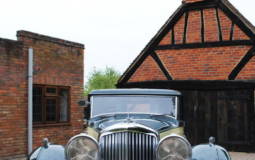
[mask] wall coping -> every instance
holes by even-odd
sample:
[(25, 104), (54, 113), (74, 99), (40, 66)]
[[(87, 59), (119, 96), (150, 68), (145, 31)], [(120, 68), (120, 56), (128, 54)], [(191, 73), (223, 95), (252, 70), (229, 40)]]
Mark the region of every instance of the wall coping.
[(13, 44), (22, 45), (23, 43), (19, 41), (9, 39), (1, 38), (0, 39), (0, 44), (4, 44), (9, 43)]
[(40, 34), (36, 33), (23, 30), (19, 30), (18, 32), (17, 30), (17, 37), (24, 37), (33, 39), (46, 41), (48, 42), (55, 43), (61, 45), (63, 45), (71, 47), (80, 48), (84, 49), (85, 48), (84, 44), (79, 43), (70, 41), (57, 38), (53, 37)]

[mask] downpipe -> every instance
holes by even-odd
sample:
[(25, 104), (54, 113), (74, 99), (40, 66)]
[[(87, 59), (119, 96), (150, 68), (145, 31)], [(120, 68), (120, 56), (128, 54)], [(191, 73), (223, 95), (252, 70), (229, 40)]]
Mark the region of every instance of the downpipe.
[(28, 138), (27, 136), (28, 144), (28, 155), (32, 152), (33, 144), (33, 127), (32, 129), (33, 121), (33, 115), (32, 117), (33, 111), (33, 50), (34, 49), (30, 48), (28, 50)]

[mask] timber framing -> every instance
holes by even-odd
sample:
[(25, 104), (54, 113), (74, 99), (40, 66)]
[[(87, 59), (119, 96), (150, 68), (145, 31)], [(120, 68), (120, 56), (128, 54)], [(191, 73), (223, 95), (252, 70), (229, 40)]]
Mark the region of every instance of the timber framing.
[(123, 84), (117, 84), (118, 89), (119, 88), (153, 88), (158, 89), (156, 88), (167, 89), (186, 90), (226, 90), (245, 89), (249, 89), (254, 88), (255, 90), (255, 81), (241, 81), (221, 80), (178, 80), (170, 81), (172, 80), (168, 81), (148, 81), (138, 82), (134, 82)]
[(187, 33), (186, 35), (187, 31), (188, 21), (189, 16), (189, 12), (187, 11), (185, 15), (185, 23), (183, 37), (183, 43), (186, 44), (186, 37)]
[(191, 11), (205, 9), (214, 8), (218, 6), (218, 1), (220, 0), (208, 0), (205, 2), (203, 1), (194, 3), (186, 4), (185, 7), (185, 11)]
[(234, 27), (234, 22), (232, 22), (230, 34), (230, 41), (234, 40), (233, 39)]
[(201, 48), (205, 48), (218, 47), (231, 46), (246, 45), (250, 46), (255, 44), (252, 41), (248, 40), (236, 40), (234, 41), (226, 41), (218, 42), (220, 41), (215, 42), (211, 42), (197, 43), (183, 44), (167, 45), (162, 45), (155, 47), (155, 50), (161, 50), (178, 49), (186, 49)]
[[(176, 49), (200, 48), (219, 47), (228, 46), (249, 45), (254, 46), (255, 42), (255, 30), (254, 26), (235, 9), (235, 7), (226, 0), (206, 0), (208, 1), (203, 1), (189, 4), (183, 3), (167, 21), (159, 31), (152, 39), (128, 68), (121, 77), (118, 82), (118, 84), (122, 84), (127, 83), (130, 78), (145, 59), (148, 55), (154, 54), (155, 50)], [(179, 19), (183, 16), (185, 16), (185, 22), (184, 33), (186, 32), (188, 17), (188, 12), (192, 11), (197, 10), (201, 12), (201, 43), (186, 43), (186, 34), (183, 35), (183, 44), (175, 44), (175, 38), (176, 37), (172, 36), (172, 44), (164, 45), (158, 46), (163, 37), (167, 35), (170, 30), (172, 30), (172, 35), (174, 35), (174, 26)], [(204, 19), (203, 10), (210, 8), (216, 9), (216, 17), (218, 22), (219, 36), (219, 41), (215, 42), (205, 42), (204, 33)], [(227, 16), (232, 21), (232, 25), (230, 33), (230, 37), (229, 41), (222, 41), (222, 34), (220, 21), (218, 13), (218, 9), (221, 9)], [(234, 80), (243, 67), (247, 64), (253, 55), (250, 50), (236, 67), (229, 75), (229, 79)], [(251, 40), (233, 40), (234, 25), (237, 25)], [(160, 67), (163, 73), (165, 73), (164, 68)]]
[(170, 74), (169, 73), (160, 59), (160, 57), (154, 52), (153, 51), (151, 55), (152, 57), (156, 62), (157, 63), (161, 70), (164, 74), (168, 80), (172, 80), (172, 78)]
[(132, 63), (120, 78), (118, 82), (119, 83), (126, 83), (130, 78), (136, 70), (142, 63), (145, 59), (154, 49), (160, 42), (161, 39), (167, 34), (169, 30), (174, 27), (175, 23), (180, 19), (184, 12), (185, 5), (183, 3), (167, 21), (162, 27), (160, 30), (151, 40), (142, 51), (138, 56)]
[(201, 18), (201, 40), (203, 44), (205, 41), (204, 30), (205, 32), (204, 21), (204, 16), (203, 9), (200, 10)]
[(172, 44), (175, 44), (175, 37), (174, 26), (172, 29)]
[(215, 8), (216, 12), (216, 14), (218, 26), (219, 40), (220, 41), (224, 40), (223, 39), (222, 36), (222, 32), (220, 18), (219, 17), (218, 8)]
[(228, 80), (234, 80), (245, 66), (254, 55), (255, 49), (255, 47), (252, 47), (248, 52), (242, 59), (230, 74), (228, 78), (230, 79)]
[(233, 5), (226, 0), (222, 0), (218, 2), (218, 7), (223, 10), (223, 11), (233, 22), (245, 32), (254, 43), (255, 40), (255, 29), (253, 25), (236, 9), (235, 8)]

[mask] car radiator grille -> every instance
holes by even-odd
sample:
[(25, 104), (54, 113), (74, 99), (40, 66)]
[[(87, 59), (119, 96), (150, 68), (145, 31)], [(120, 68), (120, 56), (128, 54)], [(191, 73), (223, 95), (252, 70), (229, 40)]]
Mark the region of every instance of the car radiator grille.
[(101, 159), (104, 160), (155, 160), (155, 153), (157, 141), (156, 137), (150, 134), (143, 133), (129, 132), (119, 132), (117, 133), (113, 133), (102, 136), (100, 139)]

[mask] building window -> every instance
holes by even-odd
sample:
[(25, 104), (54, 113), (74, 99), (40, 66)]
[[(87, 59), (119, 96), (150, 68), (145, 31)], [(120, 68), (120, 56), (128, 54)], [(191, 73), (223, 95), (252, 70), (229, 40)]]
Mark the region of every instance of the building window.
[(34, 85), (33, 88), (33, 122), (36, 124), (43, 124), (60, 123), (64, 123), (69, 121), (69, 117), (70, 99), (70, 87), (58, 86), (35, 85)]

